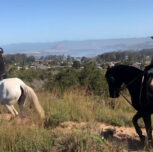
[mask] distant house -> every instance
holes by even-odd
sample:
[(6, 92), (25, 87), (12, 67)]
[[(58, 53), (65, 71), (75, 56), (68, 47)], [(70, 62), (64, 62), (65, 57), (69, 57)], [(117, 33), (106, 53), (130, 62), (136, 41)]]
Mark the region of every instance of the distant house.
[(125, 60), (128, 60), (129, 58), (129, 56), (127, 54), (125, 57)]
[(50, 68), (52, 67), (42, 64), (37, 64), (36, 67), (38, 69), (45, 70)]
[(20, 66), (17, 66), (17, 70), (20, 70), (24, 68)]
[(27, 70), (30, 68), (27, 66), (24, 68)]
[(35, 65), (31, 65), (30, 68), (35, 69), (36, 69), (36, 66)]
[(96, 64), (99, 69), (103, 69), (102, 68), (101, 64), (97, 63)]
[(80, 57), (76, 57), (75, 59), (76, 61), (80, 61), (80, 63), (82, 58)]

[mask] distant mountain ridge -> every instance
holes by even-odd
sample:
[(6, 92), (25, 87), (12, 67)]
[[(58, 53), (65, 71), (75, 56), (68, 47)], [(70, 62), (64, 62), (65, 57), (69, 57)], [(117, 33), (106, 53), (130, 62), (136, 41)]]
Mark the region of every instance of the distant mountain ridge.
[(117, 39), (109, 39), (95, 40), (75, 41), (63, 41), (57, 42), (37, 43), (27, 43), (13, 44), (1, 46), (3, 47), (6, 54), (15, 53), (25, 53), (29, 55), (43, 56), (46, 55), (62, 55), (81, 56), (95, 56), (99, 54), (101, 54), (105, 52), (116, 51), (133, 50), (135, 51), (144, 49), (153, 48), (153, 40), (148, 37), (149, 38), (137, 38)]
[(150, 49), (144, 49), (138, 52), (144, 55), (151, 56), (153, 56), (153, 48), (148, 48)]

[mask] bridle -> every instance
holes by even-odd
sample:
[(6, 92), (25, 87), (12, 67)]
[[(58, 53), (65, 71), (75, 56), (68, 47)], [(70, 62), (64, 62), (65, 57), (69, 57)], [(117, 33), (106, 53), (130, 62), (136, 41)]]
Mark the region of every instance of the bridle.
[[(133, 79), (127, 84), (125, 86), (121, 87), (120, 92), (120, 94), (127, 102), (129, 104), (133, 107), (132, 103), (126, 96), (125, 97), (121, 91), (125, 90), (125, 89), (133, 83), (141, 76), (143, 76), (141, 75), (143, 74), (139, 75)], [(142, 83), (141, 85), (141, 89), (142, 91)], [(141, 91), (140, 92), (140, 97), (141, 95)]]
[(125, 89), (133, 83), (141, 76), (143, 76), (141, 75), (143, 74), (139, 75), (133, 79), (126, 85), (122, 87), (121, 87), (120, 91), (124, 90)]

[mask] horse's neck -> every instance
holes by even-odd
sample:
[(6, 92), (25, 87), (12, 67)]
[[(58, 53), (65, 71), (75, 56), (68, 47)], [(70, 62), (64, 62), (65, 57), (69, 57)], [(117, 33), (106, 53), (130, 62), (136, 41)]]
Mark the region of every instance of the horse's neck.
[(141, 86), (142, 88), (141, 84), (142, 86), (142, 76), (138, 76), (136, 77), (137, 76), (133, 77), (134, 78), (130, 80), (132, 81), (128, 81), (128, 84), (126, 81), (127, 89), (128, 89), (131, 96), (131, 99), (133, 103), (138, 102), (140, 98)]
[(132, 71), (128, 70), (130, 71), (123, 69), (119, 72), (118, 71), (119, 75), (118, 73), (119, 78), (122, 82), (123, 83), (125, 84), (130, 93), (133, 93), (133, 91), (135, 92), (139, 92), (138, 91), (140, 88), (142, 81), (142, 77), (141, 72), (139, 73), (140, 72), (135, 72), (133, 69)]
[(118, 75), (121, 81), (127, 85), (133, 82), (134, 81), (135, 81), (139, 78), (141, 77), (141, 72), (137, 71), (135, 73), (135, 69), (131, 69), (130, 71), (130, 69), (128, 70), (125, 68), (121, 69), (123, 70), (118, 71)]
[(120, 66), (120, 69), (119, 67), (117, 71), (116, 69), (116, 74), (117, 74), (116, 76), (118, 77), (120, 81), (126, 85), (126, 87), (128, 90), (131, 96), (131, 100), (134, 107), (137, 109), (139, 100), (140, 99), (140, 95), (141, 89), (142, 79), (143, 71), (129, 67), (125, 66)]
[(123, 78), (123, 83), (125, 83), (127, 87), (128, 86), (132, 86), (131, 85), (136, 83), (134, 82), (140, 81), (141, 77), (140, 79), (140, 76), (135, 75), (137, 76), (133, 75), (135, 76), (128, 76), (128, 75), (127, 73), (128, 78), (126, 77), (127, 78)]

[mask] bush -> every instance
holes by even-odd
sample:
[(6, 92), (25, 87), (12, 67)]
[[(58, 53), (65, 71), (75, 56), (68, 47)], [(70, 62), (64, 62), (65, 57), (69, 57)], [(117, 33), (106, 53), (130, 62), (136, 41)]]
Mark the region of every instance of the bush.
[(18, 71), (16, 75), (17, 77), (24, 81), (28, 82), (32, 82), (32, 80), (38, 77), (38, 71), (34, 69), (30, 69), (26, 70), (24, 69), (19, 71)]
[(80, 84), (86, 88), (86, 90), (92, 92), (96, 95), (104, 96), (108, 96), (108, 89), (104, 74), (104, 72), (102, 70), (98, 69), (97, 65), (93, 62), (89, 62), (91, 63), (86, 64), (84, 68), (81, 72), (80, 77)]
[(54, 76), (53, 80), (46, 83), (46, 88), (49, 89), (57, 89), (61, 91), (62, 92), (67, 89), (71, 87), (75, 87), (79, 84), (78, 77), (78, 73), (73, 69), (65, 69), (67, 70), (63, 70), (59, 72), (59, 73)]
[(25, 69), (17, 70), (17, 67), (15, 66), (13, 66), (9, 68), (9, 71), (7, 71), (7, 76), (10, 78), (16, 77), (19, 78), (24, 81), (30, 83), (35, 79), (39, 79), (38, 75), (39, 73), (37, 69)]
[(45, 88), (48, 90), (56, 90), (56, 89), (61, 91), (62, 94), (66, 89), (73, 88), (80, 87), (80, 86), (87, 91), (94, 94), (95, 95), (106, 97), (108, 97), (108, 88), (107, 83), (105, 79), (105, 71), (103, 71), (97, 67), (97, 65), (93, 62), (89, 62), (91, 63), (86, 64), (84, 68), (85, 69), (80, 70), (72, 68), (71, 69), (61, 70), (60, 72), (53, 76), (53, 79), (48, 79), (48, 81), (46, 83)]
[(72, 67), (76, 69), (79, 69), (81, 66), (80, 62), (78, 61), (74, 61)]

